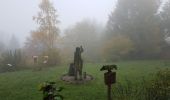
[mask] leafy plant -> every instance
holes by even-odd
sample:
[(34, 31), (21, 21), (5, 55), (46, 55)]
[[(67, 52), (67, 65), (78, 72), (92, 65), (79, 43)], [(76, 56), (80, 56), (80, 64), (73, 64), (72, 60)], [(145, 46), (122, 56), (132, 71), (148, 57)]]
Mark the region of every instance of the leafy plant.
[(40, 91), (43, 91), (43, 100), (63, 100), (63, 96), (58, 93), (60, 92), (64, 89), (61, 87), (57, 87), (55, 82), (46, 82), (40, 85)]

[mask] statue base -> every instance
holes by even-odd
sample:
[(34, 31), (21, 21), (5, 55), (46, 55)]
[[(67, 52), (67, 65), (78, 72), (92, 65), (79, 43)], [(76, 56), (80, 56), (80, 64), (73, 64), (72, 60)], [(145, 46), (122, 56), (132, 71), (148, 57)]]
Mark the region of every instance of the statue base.
[(75, 80), (75, 77), (74, 76), (70, 76), (67, 74), (63, 74), (65, 75), (61, 76), (61, 80), (62, 80), (68, 83), (73, 84), (82, 84), (90, 81), (94, 79), (93, 78), (92, 76), (87, 74), (85, 79), (84, 77), (82, 80), (77, 79), (79, 80)]

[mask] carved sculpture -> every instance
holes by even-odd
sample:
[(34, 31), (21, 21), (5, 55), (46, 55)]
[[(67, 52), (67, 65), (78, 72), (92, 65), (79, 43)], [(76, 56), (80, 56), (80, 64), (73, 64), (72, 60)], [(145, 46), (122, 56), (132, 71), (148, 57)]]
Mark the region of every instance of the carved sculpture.
[(81, 55), (81, 54), (83, 51), (83, 49), (81, 45), (80, 47), (76, 47), (76, 50), (74, 54), (74, 59), (75, 73), (75, 80), (77, 80), (78, 78), (78, 74), (79, 76), (80, 81), (81, 79), (82, 81), (82, 75), (83, 61)]
[(80, 47), (76, 47), (76, 51), (74, 53), (74, 63), (71, 63), (69, 69), (68, 75), (70, 76), (74, 76), (75, 80), (79, 80), (77, 79), (82, 80), (82, 76), (83, 62), (81, 55), (81, 54), (83, 51), (83, 49), (81, 45)]

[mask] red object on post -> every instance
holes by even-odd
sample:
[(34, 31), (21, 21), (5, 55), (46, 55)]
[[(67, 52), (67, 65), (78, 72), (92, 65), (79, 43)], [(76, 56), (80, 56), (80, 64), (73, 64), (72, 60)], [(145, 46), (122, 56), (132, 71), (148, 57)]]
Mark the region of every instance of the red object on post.
[(116, 83), (116, 72), (107, 72), (105, 73), (104, 74), (105, 84), (108, 85), (110, 85)]
[(99, 70), (102, 71), (106, 70), (109, 72), (104, 73), (104, 81), (107, 86), (107, 88), (108, 100), (112, 100), (111, 91), (111, 85), (115, 83), (116, 83), (116, 72), (112, 72), (113, 69), (117, 70), (117, 65), (105, 65)]

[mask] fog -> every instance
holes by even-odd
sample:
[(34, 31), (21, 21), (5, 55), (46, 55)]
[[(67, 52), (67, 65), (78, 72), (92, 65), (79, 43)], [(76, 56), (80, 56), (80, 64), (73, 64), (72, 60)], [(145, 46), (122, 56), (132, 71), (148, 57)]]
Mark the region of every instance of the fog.
[[(30, 31), (35, 29), (37, 26), (37, 24), (32, 19), (32, 17), (36, 15), (39, 10), (38, 6), (41, 0), (1, 0), (0, 7), (1, 16), (0, 17), (0, 31), (1, 31), (5, 34), (9, 34), (9, 36), (12, 36), (12, 34), (15, 34), (18, 38), (22, 45), (25, 40), (25, 37), (29, 35)], [(63, 35), (63, 30), (69, 26), (73, 25), (77, 22), (85, 18), (95, 19), (96, 20), (103, 24), (105, 24), (108, 18), (108, 14), (111, 12), (115, 5), (116, 0), (51, 0), (51, 1), (56, 9), (59, 16), (60, 23), (59, 26), (61, 31), (60, 34)]]
[(110, 100), (114, 99), (119, 100), (170, 100), (169, 89), (170, 91), (170, 7), (170, 0), (0, 0), (0, 83), (0, 100), (42, 100), (70, 100), (106, 100), (106, 96)]
[(57, 63), (62, 62), (71, 62), (73, 57), (74, 52), (76, 47), (81, 46), (84, 48), (84, 60), (88, 62), (104, 62), (124, 60), (131, 59), (153, 59), (157, 58), (162, 59), (165, 55), (169, 58), (170, 56), (167, 56), (168, 50), (170, 49), (169, 44), (170, 38), (169, 19), (170, 13), (169, 15), (170, 4), (168, 0), (149, 0), (151, 1), (143, 0), (136, 1), (134, 0), (105, 0), (74, 0), (70, 1), (62, 0), (20, 0), (2, 0), (0, 4), (0, 10), (1, 14), (0, 21), (0, 33), (1, 37), (0, 46), (0, 53), (4, 54), (4, 51), (11, 51), (9, 54), (13, 51), (20, 49), (24, 53), (24, 57), (28, 57), (25, 60), (29, 63), (32, 56), (55, 55), (52, 62), (54, 62), (57, 58)]

